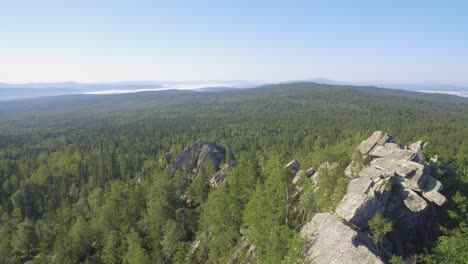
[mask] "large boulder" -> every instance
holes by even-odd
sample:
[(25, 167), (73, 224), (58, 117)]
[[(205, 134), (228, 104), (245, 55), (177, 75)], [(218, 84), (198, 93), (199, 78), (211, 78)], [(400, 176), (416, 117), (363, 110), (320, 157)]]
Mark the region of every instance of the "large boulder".
[(358, 145), (357, 149), (361, 154), (366, 155), (377, 145), (382, 145), (389, 142), (393, 142), (393, 137), (381, 131), (377, 131), (373, 133), (371, 137), (363, 141)]

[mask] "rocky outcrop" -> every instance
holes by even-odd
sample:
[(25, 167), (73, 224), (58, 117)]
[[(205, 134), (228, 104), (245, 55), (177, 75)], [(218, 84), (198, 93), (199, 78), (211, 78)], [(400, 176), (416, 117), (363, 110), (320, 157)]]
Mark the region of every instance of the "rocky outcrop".
[(361, 143), (357, 148), (357, 149), (361, 154), (366, 155), (377, 145), (382, 145), (388, 142), (392, 142), (393, 138), (385, 133), (380, 131), (375, 131), (371, 137), (361, 142)]
[[(446, 203), (446, 199), (440, 192), (443, 186), (430, 175), (430, 165), (424, 162), (418, 163), (424, 157), (422, 153), (424, 145), (419, 141), (405, 148), (393, 142), (393, 138), (385, 133), (377, 131), (368, 139), (362, 142), (357, 149), (371, 162), (359, 172), (357, 178), (350, 181), (346, 194), (336, 210), (337, 215), (359, 228), (362, 229), (367, 227), (367, 222), (377, 213), (385, 213), (391, 217), (394, 223), (398, 224), (401, 220), (407, 220), (416, 216), (424, 217), (430, 201), (440, 206)], [(417, 222), (407, 225), (402, 225), (406, 229), (411, 229)]]
[[(429, 209), (434, 205), (441, 206), (445, 204), (447, 200), (440, 192), (443, 188), (441, 183), (430, 175), (432, 165), (426, 162), (426, 158), (423, 151), (426, 146), (423, 142), (419, 141), (406, 148), (395, 143), (392, 136), (380, 131), (375, 131), (371, 137), (361, 142), (357, 149), (362, 156), (363, 165), (354, 160), (344, 173), (351, 178), (346, 193), (333, 214), (316, 214), (311, 222), (304, 226), (301, 231), (301, 235), (310, 241), (307, 250), (306, 259), (315, 263), (380, 263), (382, 259), (387, 260), (391, 254), (405, 255), (405, 237), (416, 229), (421, 234), (427, 233), (427, 227), (434, 210)], [(377, 214), (381, 214), (388, 220), (392, 222), (395, 235), (387, 241), (385, 248), (377, 250), (368, 237), (369, 230), (368, 223)], [(355, 173), (355, 168), (363, 168)]]
[(315, 215), (313, 219), (300, 230), (300, 235), (306, 238), (309, 242), (304, 258), (308, 263), (327, 264), (360, 263), (384, 263), (370, 249), (374, 249), (374, 245), (369, 237), (363, 233), (355, 230), (342, 222), (336, 217), (328, 213), (320, 213)]
[[(198, 140), (193, 144), (189, 146), (176, 156), (172, 164), (168, 165), (166, 169), (172, 176), (178, 171), (188, 174), (185, 176), (191, 180), (192, 180), (198, 177), (202, 170), (212, 167), (215, 172), (210, 182), (213, 187), (216, 187), (223, 182), (228, 175), (231, 169), (237, 165), (236, 160), (230, 148), (227, 149), (223, 147), (210, 142), (206, 142)], [(222, 168), (222, 164), (228, 162)]]

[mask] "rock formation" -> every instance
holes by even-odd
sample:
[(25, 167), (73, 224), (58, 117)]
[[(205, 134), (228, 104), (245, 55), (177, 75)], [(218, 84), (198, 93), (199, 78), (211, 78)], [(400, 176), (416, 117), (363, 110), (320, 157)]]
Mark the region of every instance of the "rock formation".
[[(186, 148), (176, 156), (172, 164), (167, 166), (167, 170), (172, 176), (178, 171), (186, 173), (188, 178), (192, 180), (198, 177), (202, 170), (202, 168), (207, 168), (211, 165), (214, 170), (214, 174), (212, 177), (210, 182), (213, 187), (216, 187), (224, 181), (230, 170), (236, 166), (237, 162), (230, 148), (225, 148), (210, 142), (198, 141)], [(221, 167), (223, 163), (227, 163), (222, 167)]]
[[(351, 178), (348, 185), (346, 194), (338, 205), (334, 213), (324, 213), (316, 214), (311, 221), (302, 228), (300, 234), (309, 241), (304, 259), (310, 262), (317, 263), (381, 263), (388, 260), (393, 254), (406, 255), (405, 243), (410, 233), (424, 239), (424, 235), (427, 231), (428, 222), (433, 215), (432, 204), (443, 206), (447, 200), (440, 192), (442, 188), (442, 184), (431, 176), (431, 164), (425, 162), (426, 158), (422, 152), (426, 145), (419, 141), (407, 147), (400, 146), (394, 142), (393, 137), (383, 132), (375, 131), (371, 137), (365, 140), (357, 147), (357, 151), (362, 155), (363, 164), (357, 161), (352, 161), (344, 173)], [(369, 238), (369, 230), (368, 223), (376, 214), (380, 214), (393, 223), (393, 230), (391, 238), (387, 238), (384, 246), (376, 247)]]
[[(213, 187), (217, 187), (225, 180), (229, 173), (236, 165), (237, 164), (235, 159), (233, 159), (228, 163), (230, 164), (225, 164), (222, 168), (213, 175), (211, 180), (210, 181), (210, 185)], [(231, 152), (230, 149), (228, 150), (231, 156), (234, 157)]]
[(349, 263), (383, 263), (369, 248), (373, 249), (374, 246), (371, 240), (365, 233), (356, 231), (351, 227), (342, 222), (335, 216), (329, 213), (319, 213), (314, 216), (312, 220), (302, 228), (301, 235), (310, 241), (306, 254), (306, 261), (314, 263), (340, 264)]

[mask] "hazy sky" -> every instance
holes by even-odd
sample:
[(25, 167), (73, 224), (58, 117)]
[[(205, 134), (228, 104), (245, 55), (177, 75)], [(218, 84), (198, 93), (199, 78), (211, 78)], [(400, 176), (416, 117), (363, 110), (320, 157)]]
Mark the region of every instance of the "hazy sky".
[(243, 80), (276, 81), (322, 77), (345, 81), (437, 82), (468, 85), (468, 1), (296, 1), (292, 0), (278, 1), (205, 1), (201, 0), (185, 1), (112, 1), (96, 0), (64, 1), (38, 0), (34, 1), (0, 0), (0, 82), (78, 81), (85, 82), (130, 80)]

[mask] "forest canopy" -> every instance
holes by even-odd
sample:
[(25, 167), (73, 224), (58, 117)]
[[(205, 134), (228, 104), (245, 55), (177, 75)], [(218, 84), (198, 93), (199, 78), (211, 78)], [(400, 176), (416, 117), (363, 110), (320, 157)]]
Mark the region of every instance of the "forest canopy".
[[(298, 159), (304, 168), (318, 167), (325, 162), (334, 162), (341, 170), (347, 166), (357, 145), (375, 130), (386, 131), (405, 144), (419, 140), (431, 142), (426, 151), (429, 156), (438, 155), (440, 165), (435, 177), (445, 185), (444, 195), (450, 200), (437, 216), (438, 240), (429, 242), (417, 258), (428, 263), (462, 263), (467, 261), (468, 229), (468, 100), (454, 96), (418, 93), (365, 87), (322, 85), (311, 83), (295, 83), (219, 92), (167, 91), (102, 96), (92, 95), (72, 95), (2, 102), (0, 111), (0, 263), (177, 263), (297, 263), (304, 241), (298, 236), (297, 228), (318, 212), (326, 212), (334, 208), (344, 194), (347, 181), (342, 173), (329, 173), (319, 181), (319, 193), (307, 193), (307, 185), (300, 200), (291, 199), (293, 189), (291, 175), (283, 166), (292, 159)], [(171, 174), (167, 169), (167, 157), (174, 157), (197, 141), (210, 142), (231, 150), (237, 163), (225, 181), (216, 189), (208, 184), (215, 169), (208, 166), (197, 172), (197, 178), (190, 178), (193, 168), (185, 168)], [(221, 165), (231, 163), (227, 154)]]

